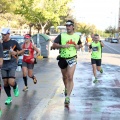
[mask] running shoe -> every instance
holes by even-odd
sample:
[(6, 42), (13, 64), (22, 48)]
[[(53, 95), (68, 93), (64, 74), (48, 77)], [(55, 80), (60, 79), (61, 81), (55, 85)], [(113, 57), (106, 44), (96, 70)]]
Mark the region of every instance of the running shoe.
[(28, 87), (26, 85), (23, 90), (24, 92), (27, 91), (28, 91)]
[(103, 73), (103, 69), (101, 67), (100, 73)]
[(0, 110), (0, 119), (2, 115), (2, 110)]
[(63, 103), (68, 104), (70, 103), (70, 99), (71, 98), (67, 97), (65, 98), (65, 102)]
[(66, 97), (67, 95), (67, 89), (65, 87), (64, 94)]
[(96, 77), (94, 81), (93, 82), (93, 83), (97, 83), (98, 81)]
[(12, 101), (12, 97), (8, 97), (5, 102), (6, 105), (10, 104)]
[(13, 89), (14, 95), (16, 97), (20, 96), (19, 95), (19, 91), (18, 86), (17, 84), (16, 89)]
[(33, 81), (35, 85), (37, 82), (37, 80), (35, 76), (34, 75)]

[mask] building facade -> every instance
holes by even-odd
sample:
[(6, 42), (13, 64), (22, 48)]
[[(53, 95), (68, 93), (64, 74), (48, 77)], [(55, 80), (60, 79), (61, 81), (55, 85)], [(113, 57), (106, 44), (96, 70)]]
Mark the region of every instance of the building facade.
[(119, 1), (119, 11), (118, 22), (118, 29), (120, 32), (120, 0)]

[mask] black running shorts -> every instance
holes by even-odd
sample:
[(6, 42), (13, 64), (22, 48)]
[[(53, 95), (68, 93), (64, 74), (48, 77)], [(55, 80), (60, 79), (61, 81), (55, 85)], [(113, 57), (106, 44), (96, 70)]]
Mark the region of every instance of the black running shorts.
[(66, 60), (64, 59), (60, 59), (58, 62), (58, 66), (62, 69), (63, 69), (67, 68), (68, 64)]
[(91, 64), (96, 64), (97, 66), (101, 66), (101, 59), (91, 59)]

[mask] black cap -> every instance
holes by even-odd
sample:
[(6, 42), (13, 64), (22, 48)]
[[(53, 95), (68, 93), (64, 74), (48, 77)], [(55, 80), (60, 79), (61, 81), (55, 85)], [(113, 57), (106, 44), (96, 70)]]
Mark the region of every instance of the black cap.
[(71, 20), (67, 20), (65, 25), (74, 25), (74, 22)]

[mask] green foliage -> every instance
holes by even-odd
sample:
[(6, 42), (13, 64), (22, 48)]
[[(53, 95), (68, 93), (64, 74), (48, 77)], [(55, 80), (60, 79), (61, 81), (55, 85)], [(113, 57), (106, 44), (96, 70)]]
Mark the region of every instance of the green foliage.
[[(20, 26), (26, 23), (26, 25), (27, 23), (30, 27), (34, 25), (37, 29), (45, 28), (47, 25), (47, 29), (50, 26), (54, 25), (55, 26), (59, 25), (60, 23), (64, 21), (66, 16), (68, 15), (69, 10), (69, 6), (66, 5), (73, 0), (0, 0), (0, 12), (1, 16), (0, 17), (2, 20), (2, 22), (0, 24), (4, 25), (4, 26), (8, 24), (9, 21), (10, 25), (11, 26), (16, 27), (20, 25)], [(17, 14), (17, 18), (16, 15), (13, 14)], [(11, 14), (8, 14), (9, 12)], [(64, 19), (60, 19), (63, 18), (65, 18)], [(6, 12), (7, 14), (5, 14)]]
[(10, 7), (9, 2), (6, 1), (8, 0), (0, 0), (0, 13), (4, 13), (8, 11), (9, 11)]
[(13, 12), (14, 8), (15, 8), (15, 4), (12, 3), (15, 3), (16, 0), (0, 0), (0, 14), (4, 13), (8, 13)]
[(82, 33), (85, 33), (86, 35), (91, 34), (95, 34), (96, 33), (103, 37), (107, 37), (111, 35), (108, 33), (103, 32), (105, 31), (99, 30), (97, 29), (95, 25), (91, 25), (84, 23), (77, 23), (77, 21), (75, 27), (76, 25), (76, 31), (78, 31)]
[(1, 23), (0, 21), (0, 26), (4, 26), (9, 27), (18, 28), (23, 27), (21, 26), (25, 24), (25, 19), (19, 15), (15, 15), (12, 13), (6, 13), (4, 14), (0, 14), (0, 19), (2, 19)]
[(96, 27), (93, 25), (91, 25), (83, 23), (78, 23), (76, 24), (77, 28), (77, 32), (78, 31), (82, 33), (85, 33), (86, 35), (91, 34), (96, 32)]
[(41, 27), (45, 26), (44, 27), (49, 23), (52, 23), (54, 25), (59, 24), (61, 20), (60, 17), (62, 16), (66, 16), (68, 11), (67, 12), (68, 8), (67, 6), (66, 6), (69, 1), (72, 1), (70, 0), (63, 0), (65, 1), (59, 0), (20, 0), (20, 2), (15, 12), (15, 14), (19, 14), (25, 17), (26, 20), (32, 23), (40, 25)]
[(106, 38), (110, 37), (110, 34), (108, 33), (102, 32), (104, 33), (100, 36), (106, 37)]
[(109, 26), (105, 31), (105, 33), (108, 33), (112, 35), (113, 37), (113, 34), (117, 32), (117, 29), (115, 27)]

